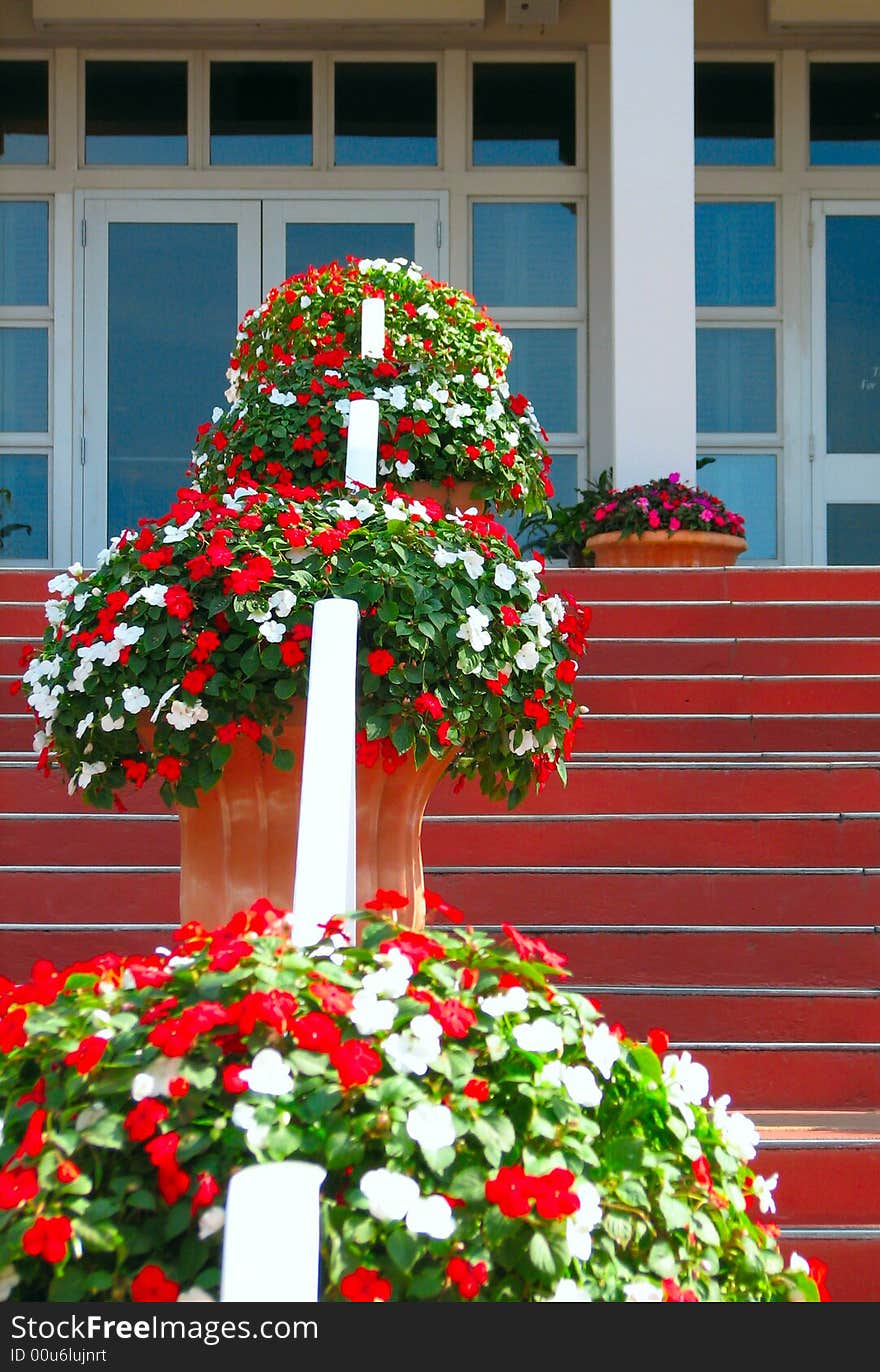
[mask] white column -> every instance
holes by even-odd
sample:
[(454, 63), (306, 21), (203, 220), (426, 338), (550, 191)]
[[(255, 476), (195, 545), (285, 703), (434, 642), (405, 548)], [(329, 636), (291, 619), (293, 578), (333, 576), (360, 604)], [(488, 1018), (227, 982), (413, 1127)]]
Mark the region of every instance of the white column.
[(696, 404), (695, 365), (694, 172), (693, 72), (694, 54), (693, 0), (611, 0), (611, 191), (613, 248), (614, 482), (620, 488), (677, 470), (685, 481), (695, 480)]

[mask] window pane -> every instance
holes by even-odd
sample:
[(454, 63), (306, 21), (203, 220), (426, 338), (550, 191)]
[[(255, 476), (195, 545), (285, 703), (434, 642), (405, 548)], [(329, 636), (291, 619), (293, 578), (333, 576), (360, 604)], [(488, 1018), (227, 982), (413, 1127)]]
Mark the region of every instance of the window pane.
[(698, 165), (772, 165), (775, 160), (774, 115), (774, 69), (772, 63), (762, 62), (751, 63), (697, 62), (695, 66), (695, 160)]
[(334, 160), (337, 165), (437, 165), (437, 69), (434, 63), (337, 62), (334, 69), (335, 101), (335, 131)]
[(573, 165), (576, 160), (575, 115), (575, 65), (566, 63), (475, 63), (473, 70), (473, 161), (475, 165)]
[(829, 565), (880, 565), (880, 504), (856, 503), (843, 503), (827, 505), (827, 561)]
[(696, 204), (695, 230), (696, 242), (696, 302), (698, 306), (772, 306), (775, 302), (775, 206), (771, 203), (701, 203)]
[(43, 328), (1, 328), (0, 333), (0, 431), (43, 433), (48, 432), (48, 331)]
[(0, 454), (0, 560), (48, 559), (48, 457), (44, 454), (5, 454)]
[[(230, 223), (111, 223), (109, 227), (108, 268), (108, 525), (111, 535), (135, 523), (140, 516), (165, 512), (184, 476), (196, 429), (217, 404), (222, 404), (230, 337), (234, 336), (237, 318), (237, 227)], [(173, 320), (173, 347), (168, 323)]]
[(0, 165), (25, 164), (46, 164), (49, 159), (48, 116), (48, 63), (44, 61), (1, 61), (0, 66)]
[(213, 62), (211, 66), (210, 117), (211, 123), (210, 160), (213, 165), (310, 165), (312, 160), (312, 67), (310, 62)]
[(415, 249), (415, 224), (403, 222), (380, 223), (330, 222), (306, 222), (286, 224), (286, 275), (304, 271), (310, 266), (321, 266), (333, 261), (345, 262), (348, 256), (392, 259), (398, 256), (413, 260)]
[(826, 304), (827, 448), (828, 452), (880, 453), (880, 216), (859, 215), (826, 217)]
[(706, 433), (770, 433), (776, 430), (776, 388), (775, 333), (772, 329), (733, 328), (729, 329), (702, 329), (697, 329), (697, 430)]
[(48, 301), (48, 206), (46, 202), (7, 201), (0, 203), (0, 306), (45, 305)]
[(508, 381), (513, 392), (524, 393), (532, 403), (539, 421), (548, 432), (573, 433), (578, 431), (577, 331), (573, 329), (510, 329), (505, 331), (513, 344), (513, 350), (508, 371)]
[(810, 161), (818, 165), (862, 165), (880, 163), (880, 63), (815, 63), (810, 65)]
[(697, 472), (698, 485), (720, 498), (728, 508), (744, 517), (748, 549), (740, 558), (745, 561), (769, 560), (777, 557), (777, 492), (776, 457), (772, 454), (716, 454), (711, 454), (712, 462)]
[(187, 62), (139, 62), (87, 61), (86, 66), (86, 162), (92, 164), (145, 164), (180, 165), (187, 163)]
[(516, 202), (492, 202), (473, 205), (473, 292), (478, 302), (495, 307), (532, 306), (577, 306), (577, 222), (576, 205), (568, 203)]

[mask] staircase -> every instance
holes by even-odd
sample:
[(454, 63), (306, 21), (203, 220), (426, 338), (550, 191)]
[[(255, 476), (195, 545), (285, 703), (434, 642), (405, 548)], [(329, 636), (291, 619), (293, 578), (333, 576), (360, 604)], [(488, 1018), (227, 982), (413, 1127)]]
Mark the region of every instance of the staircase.
[[(423, 850), (429, 882), (476, 923), (493, 930), (506, 921), (541, 932), (569, 955), (573, 983), (636, 1037), (657, 1026), (709, 1067), (714, 1096), (726, 1092), (761, 1128), (760, 1171), (779, 1171), (778, 1214), (785, 1246), (826, 1260), (834, 1300), (880, 1301), (880, 867), (880, 569), (741, 569), (714, 571), (555, 571), (547, 574), (552, 589), (567, 588), (593, 607), (593, 625), (578, 696), (589, 708), (566, 790), (553, 785), (512, 815), (468, 788), (456, 796), (446, 784), (435, 795), (424, 829)], [(100, 948), (143, 949), (165, 941), (175, 915), (178, 850), (176, 821), (161, 811), (155, 790), (131, 794), (128, 814), (97, 814), (36, 773), (22, 698), (9, 696), (0, 679), (0, 973), (19, 977), (39, 955), (61, 964)], [(0, 572), (0, 677), (14, 678), (22, 642), (39, 634), (47, 572)]]

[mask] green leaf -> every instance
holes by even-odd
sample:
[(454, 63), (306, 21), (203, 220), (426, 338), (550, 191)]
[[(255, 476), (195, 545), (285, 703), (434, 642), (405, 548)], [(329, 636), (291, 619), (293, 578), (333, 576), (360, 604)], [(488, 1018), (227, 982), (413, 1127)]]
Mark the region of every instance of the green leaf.
[(692, 1213), (688, 1206), (674, 1197), (662, 1193), (658, 1199), (658, 1206), (668, 1228), (673, 1229), (686, 1229), (690, 1222)]
[(411, 1270), (419, 1250), (419, 1243), (415, 1236), (404, 1229), (400, 1228), (394, 1230), (389, 1237), (386, 1244), (386, 1249), (390, 1258), (399, 1269), (405, 1273)]
[(649, 1269), (656, 1275), (662, 1279), (675, 1277), (677, 1269), (677, 1263), (671, 1246), (662, 1239), (653, 1244), (647, 1259)]
[(49, 1300), (55, 1302), (79, 1302), (89, 1289), (89, 1279), (87, 1269), (71, 1261), (65, 1268), (64, 1272), (57, 1272), (50, 1282), (48, 1294)]
[(189, 1202), (183, 1201), (172, 1208), (165, 1219), (164, 1234), (166, 1239), (173, 1239), (188, 1229), (192, 1219)]
[(279, 770), (287, 772), (292, 770), (295, 762), (295, 754), (291, 749), (283, 748), (276, 748), (273, 758), (273, 764)]
[(643, 1164), (644, 1144), (641, 1139), (634, 1137), (621, 1137), (610, 1140), (605, 1150), (605, 1162), (608, 1170), (616, 1172), (635, 1171), (641, 1170)]
[(718, 1231), (712, 1220), (705, 1210), (694, 1211), (691, 1217), (691, 1226), (699, 1239), (704, 1243), (713, 1247), (720, 1244), (720, 1239)]
[(632, 1240), (633, 1232), (633, 1221), (629, 1216), (612, 1213), (607, 1213), (602, 1226), (606, 1232), (614, 1241), (617, 1246), (623, 1248), (627, 1247)]
[(273, 689), (275, 696), (281, 700), (287, 700), (296, 695), (298, 691), (301, 691), (301, 683), (297, 681), (294, 677), (284, 677), (278, 679), (275, 683)]
[(528, 1252), (529, 1260), (536, 1271), (542, 1276), (551, 1277), (555, 1275), (557, 1264), (547, 1239), (541, 1231), (535, 1231), (529, 1243)]
[(426, 1301), (435, 1299), (443, 1287), (443, 1274), (441, 1268), (432, 1266), (418, 1273), (408, 1285), (406, 1294), (408, 1299)]

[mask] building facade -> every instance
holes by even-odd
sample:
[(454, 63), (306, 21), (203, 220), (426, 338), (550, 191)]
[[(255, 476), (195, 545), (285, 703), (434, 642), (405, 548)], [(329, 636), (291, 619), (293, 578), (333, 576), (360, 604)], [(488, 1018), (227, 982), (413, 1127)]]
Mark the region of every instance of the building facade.
[(746, 515), (750, 560), (769, 565), (880, 563), (880, 0), (516, 0), (255, 0), (246, 8), (221, 0), (0, 0), (0, 561), (9, 566), (87, 564), (123, 524), (163, 509), (186, 469), (195, 427), (223, 402), (224, 369), (238, 318), (290, 272), (343, 255), (412, 257), (429, 273), (472, 290), (514, 341), (511, 381), (531, 398), (551, 438), (557, 499), (569, 503), (586, 478), (612, 466), (619, 484), (674, 469), (693, 476), (697, 454), (712, 458), (698, 479)]

